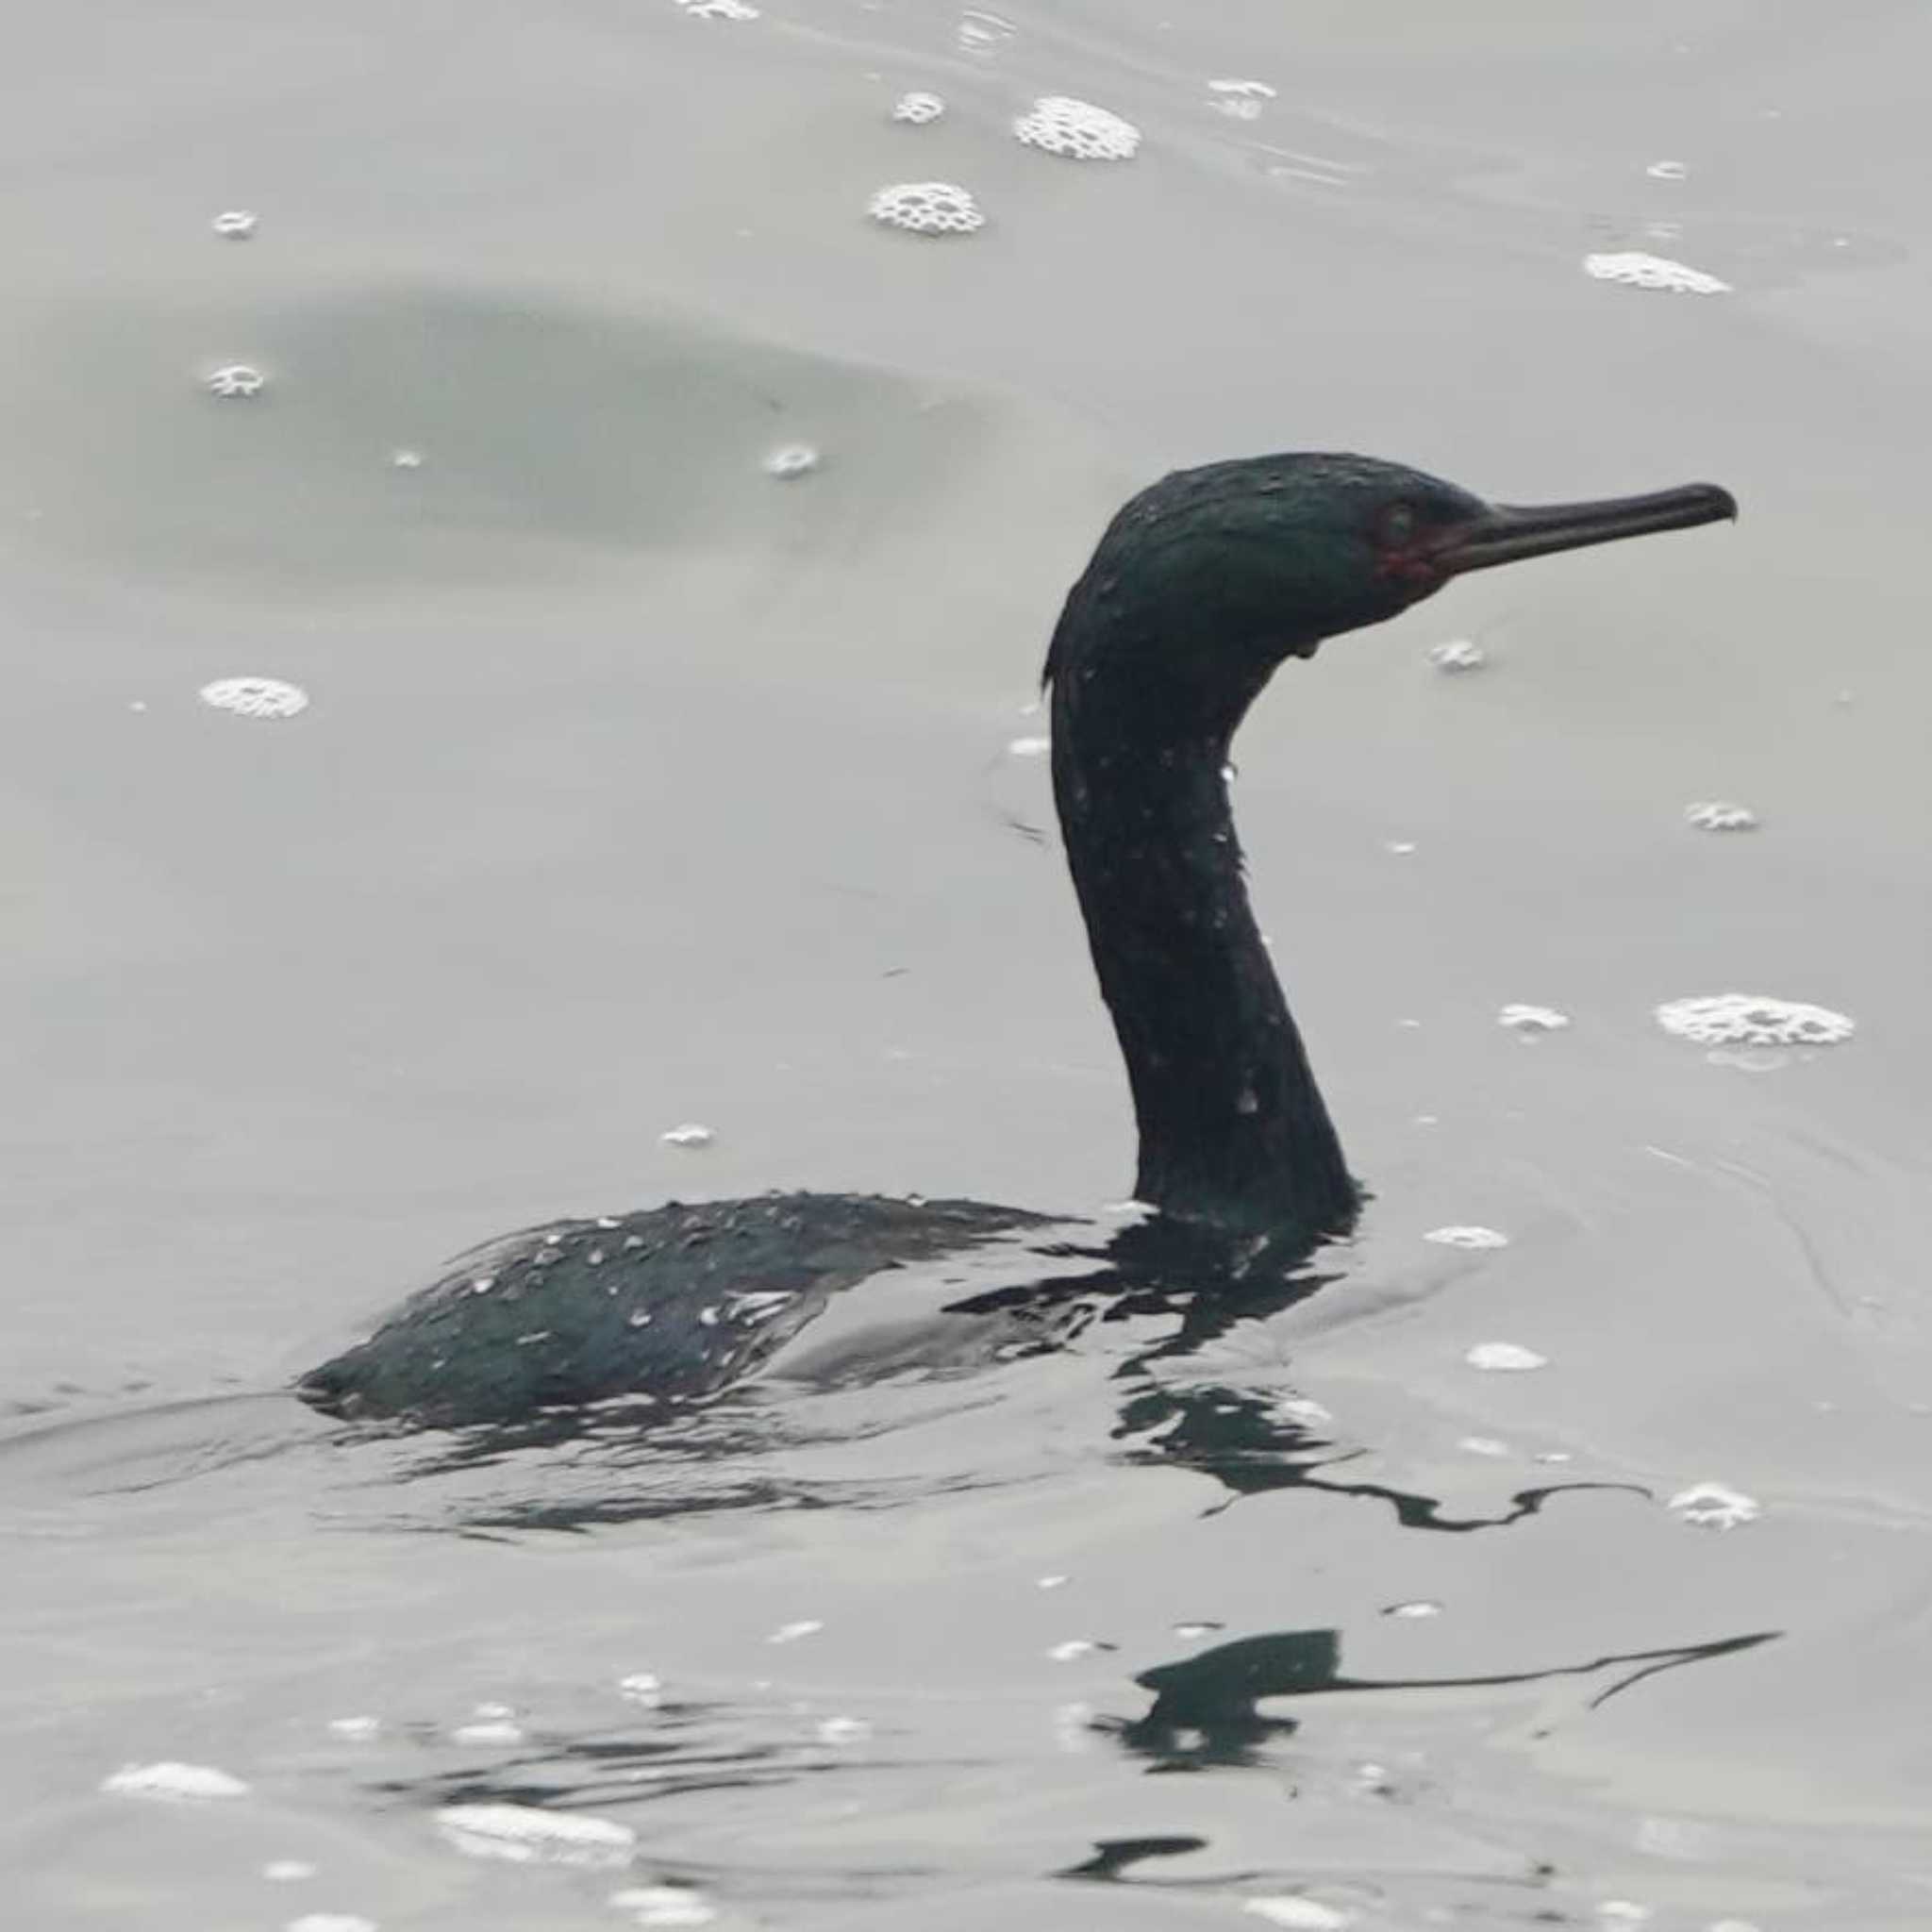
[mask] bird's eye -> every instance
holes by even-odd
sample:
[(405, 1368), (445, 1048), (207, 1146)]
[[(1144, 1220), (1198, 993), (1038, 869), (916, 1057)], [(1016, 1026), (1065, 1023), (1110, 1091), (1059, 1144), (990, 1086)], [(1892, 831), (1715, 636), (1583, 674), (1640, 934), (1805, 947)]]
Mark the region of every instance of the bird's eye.
[(1378, 533), (1383, 546), (1393, 548), (1405, 546), (1414, 538), (1418, 525), (1417, 515), (1413, 506), (1399, 502), (1389, 507), (1381, 515)]

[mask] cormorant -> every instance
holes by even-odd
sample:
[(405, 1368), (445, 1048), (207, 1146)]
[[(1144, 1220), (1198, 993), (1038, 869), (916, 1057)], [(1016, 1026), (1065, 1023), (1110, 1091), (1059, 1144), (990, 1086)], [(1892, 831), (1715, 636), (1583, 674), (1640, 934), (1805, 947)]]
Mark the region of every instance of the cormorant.
[[(1297, 453), (1227, 461), (1169, 475), (1120, 509), (1067, 598), (1048, 652), (1054, 794), (1093, 962), (1129, 1074), (1140, 1137), (1136, 1196), (1160, 1224), (1222, 1251), (1295, 1260), (1354, 1223), (1359, 1195), (1250, 909), (1225, 784), (1231, 740), (1245, 712), (1287, 658), (1310, 658), (1324, 639), (1391, 619), (1462, 573), (1573, 548), (1736, 517), (1734, 498), (1701, 483), (1645, 495), (1536, 508), (1496, 506), (1417, 470), (1351, 455)], [(821, 1313), (832, 1294), (899, 1264), (933, 1260), (1051, 1224), (1039, 1213), (974, 1202), (798, 1192), (565, 1221), (506, 1237), (460, 1257), (362, 1341), (304, 1376), (298, 1393), (341, 1417), (392, 1417), (430, 1426), (508, 1422), (621, 1396), (685, 1403), (739, 1381)]]

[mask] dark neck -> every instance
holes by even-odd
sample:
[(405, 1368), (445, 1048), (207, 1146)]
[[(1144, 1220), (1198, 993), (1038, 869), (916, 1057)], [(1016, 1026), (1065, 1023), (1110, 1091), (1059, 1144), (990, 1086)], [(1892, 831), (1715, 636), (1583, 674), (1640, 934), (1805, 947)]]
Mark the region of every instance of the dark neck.
[(1167, 1213), (1239, 1231), (1274, 1232), (1309, 1240), (1348, 1227), (1358, 1194), (1249, 906), (1224, 774), (1234, 728), (1250, 691), (1229, 718), (1187, 722), (1186, 708), (1162, 704), (1130, 665), (1061, 662), (1052, 691), (1053, 768), (1056, 802), (1094, 964), (1129, 1074), (1140, 1135), (1137, 1198)]

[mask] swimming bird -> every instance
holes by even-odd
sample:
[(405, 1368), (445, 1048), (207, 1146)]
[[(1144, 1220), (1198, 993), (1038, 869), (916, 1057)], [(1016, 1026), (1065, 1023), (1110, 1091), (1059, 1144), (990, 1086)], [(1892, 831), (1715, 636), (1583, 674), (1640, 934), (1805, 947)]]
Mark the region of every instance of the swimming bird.
[[(1495, 505), (1416, 469), (1352, 455), (1293, 453), (1220, 462), (1170, 475), (1135, 496), (1115, 515), (1064, 604), (1047, 656), (1054, 797), (1094, 968), (1128, 1074), (1140, 1141), (1135, 1196), (1161, 1225), (1201, 1237), (1212, 1251), (1292, 1263), (1354, 1224), (1360, 1196), (1249, 905), (1226, 785), (1231, 741), (1247, 710), (1289, 658), (1310, 658), (1324, 640), (1393, 618), (1460, 575), (1574, 548), (1735, 518), (1735, 499), (1714, 484), (1536, 508)], [(967, 1201), (795, 1192), (563, 1221), (508, 1236), (459, 1257), (364, 1341), (303, 1376), (296, 1392), (326, 1412), (441, 1426), (507, 1422), (621, 1397), (676, 1406), (718, 1392), (769, 1362), (842, 1291), (895, 1267), (940, 1259), (1036, 1233), (1054, 1220), (1031, 1210)]]

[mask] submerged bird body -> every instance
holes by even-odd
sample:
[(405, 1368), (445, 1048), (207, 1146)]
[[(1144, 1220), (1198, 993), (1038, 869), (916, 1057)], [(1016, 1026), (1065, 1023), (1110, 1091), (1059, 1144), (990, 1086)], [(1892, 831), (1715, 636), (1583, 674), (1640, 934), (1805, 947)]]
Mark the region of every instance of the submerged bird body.
[[(1202, 1235), (1237, 1277), (1262, 1251), (1282, 1270), (1354, 1221), (1358, 1193), (1249, 906), (1224, 782), (1232, 735), (1278, 666), (1337, 634), (1386, 621), (1467, 570), (1736, 515), (1727, 492), (1703, 484), (1644, 496), (1529, 509), (1496, 507), (1421, 472), (1356, 456), (1289, 455), (1217, 464), (1163, 478), (1120, 510), (1069, 595), (1049, 649), (1055, 799), (1096, 973), (1125, 1060), (1140, 1135), (1136, 1197), (1167, 1222)], [(297, 1392), (339, 1415), (399, 1417), (433, 1425), (506, 1421), (624, 1395), (676, 1405), (741, 1381), (781, 1352), (838, 1292), (901, 1265), (936, 1260), (1050, 1224), (1030, 1211), (984, 1204), (795, 1193), (551, 1224), (474, 1250), (358, 1345), (305, 1376)], [(1197, 1277), (1201, 1293), (1216, 1292), (1213, 1268)]]
[(562, 1221), (508, 1235), (455, 1258), (437, 1280), (408, 1300), (373, 1337), (306, 1375), (299, 1391), (319, 1407), (353, 1416), (406, 1416), (430, 1425), (512, 1422), (548, 1409), (638, 1397), (674, 1408), (742, 1380), (822, 1313), (830, 1298), (891, 1266), (934, 1261), (1030, 1226), (1045, 1225), (1044, 1217), (990, 1204), (796, 1192), (696, 1204), (673, 1203), (624, 1216)]

